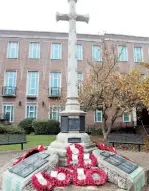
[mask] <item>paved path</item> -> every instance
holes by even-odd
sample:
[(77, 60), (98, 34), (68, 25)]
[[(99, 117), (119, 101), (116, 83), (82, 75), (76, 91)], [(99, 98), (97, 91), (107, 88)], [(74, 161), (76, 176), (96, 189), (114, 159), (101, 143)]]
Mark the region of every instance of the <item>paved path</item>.
[[(118, 152), (123, 155), (129, 158), (134, 161), (138, 164), (144, 167), (149, 170), (149, 153), (142, 152), (124, 151), (119, 150)], [(0, 170), (1, 170), (3, 166), (8, 164), (9, 161), (13, 162), (13, 159), (22, 155), (27, 151), (14, 151), (12, 152), (0, 152)], [(71, 188), (67, 189), (64, 190), (67, 191), (65, 190), (73, 191), (91, 191), (95, 190), (110, 191), (117, 191), (122, 189), (116, 189), (118, 188), (113, 185), (108, 183), (104, 186), (99, 188), (91, 187), (85, 188), (75, 187), (74, 189), (73, 185)], [(149, 191), (149, 186), (148, 188), (146, 188), (142, 191)], [(59, 190), (63, 191), (63, 189), (58, 189), (58, 188), (54, 190), (61, 191)], [(1, 188), (1, 184), (0, 186)]]

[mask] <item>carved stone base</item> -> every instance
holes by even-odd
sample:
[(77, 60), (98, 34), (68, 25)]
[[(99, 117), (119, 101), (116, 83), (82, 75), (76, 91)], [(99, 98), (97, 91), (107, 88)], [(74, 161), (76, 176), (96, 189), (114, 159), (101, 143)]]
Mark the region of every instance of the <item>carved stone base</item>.
[[(58, 164), (59, 158), (57, 154), (53, 153), (51, 153), (51, 155), (45, 159), (47, 162), (38, 168), (33, 172), (27, 176), (25, 177), (20, 176), (15, 173), (9, 171), (9, 169), (8, 169), (3, 173), (2, 186), (2, 191), (32, 191), (36, 190), (32, 187), (31, 181), (30, 181), (33, 174), (36, 173), (43, 171), (47, 171), (48, 173), (56, 167), (58, 166)], [(29, 157), (28, 158), (21, 162), (17, 165), (15, 166), (20, 166), (21, 168), (21, 164), (25, 163), (25, 161), (29, 160), (33, 155)], [(25, 171), (30, 170), (26, 168)], [(45, 153), (47, 153), (47, 151), (42, 152)], [(12, 168), (14, 167), (10, 167), (10, 171)], [(39, 155), (41, 154), (40, 152)]]
[[(107, 173), (108, 177), (108, 181), (112, 183), (117, 185), (120, 188), (125, 190), (134, 191), (141, 191), (142, 189), (146, 184), (146, 178), (145, 171), (142, 167), (138, 166), (137, 167), (136, 169), (131, 172), (127, 173), (126, 168), (127, 170), (131, 169), (132, 165), (126, 165), (126, 163), (129, 164), (127, 163), (133, 164), (132, 162), (127, 160), (128, 159), (124, 159), (121, 164), (118, 165), (119, 161), (120, 160), (112, 160), (112, 154), (114, 157), (114, 154), (109, 152), (106, 152), (106, 155), (103, 155), (101, 150), (98, 149), (93, 151), (93, 154), (97, 157), (98, 165), (99, 168), (103, 168)], [(120, 169), (120, 165), (121, 166), (125, 167), (125, 170)], [(113, 165), (112, 166), (113, 161), (115, 164), (115, 162), (118, 164)], [(108, 155), (110, 154), (110, 156), (108, 159)], [(107, 161), (111, 161), (112, 163), (111, 163)]]
[(90, 153), (97, 148), (93, 142), (91, 142), (89, 135), (86, 133), (59, 133), (56, 138), (56, 141), (52, 142), (49, 146), (48, 148), (48, 152), (55, 152), (59, 155), (60, 159), (59, 157), (60, 162), (60, 166), (65, 166), (66, 154), (66, 149), (69, 144), (76, 142), (76, 144), (78, 140), (80, 140), (80, 144), (84, 147), (84, 152), (86, 153)]

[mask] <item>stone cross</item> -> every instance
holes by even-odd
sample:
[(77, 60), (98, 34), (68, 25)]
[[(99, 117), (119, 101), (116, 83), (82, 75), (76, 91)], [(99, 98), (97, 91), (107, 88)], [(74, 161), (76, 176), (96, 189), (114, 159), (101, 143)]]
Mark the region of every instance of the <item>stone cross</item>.
[(65, 109), (65, 111), (69, 112), (73, 111), (75, 112), (80, 111), (80, 105), (78, 101), (78, 88), (77, 69), (76, 48), (77, 39), (76, 30), (76, 22), (79, 21), (86, 22), (87, 24), (89, 20), (89, 16), (87, 15), (80, 15), (76, 13), (76, 6), (77, 0), (68, 0), (69, 4), (69, 14), (63, 14), (57, 13), (56, 18), (57, 21), (61, 21), (59, 20), (65, 21), (69, 21), (69, 32), (68, 51), (68, 69), (67, 88), (67, 101)]

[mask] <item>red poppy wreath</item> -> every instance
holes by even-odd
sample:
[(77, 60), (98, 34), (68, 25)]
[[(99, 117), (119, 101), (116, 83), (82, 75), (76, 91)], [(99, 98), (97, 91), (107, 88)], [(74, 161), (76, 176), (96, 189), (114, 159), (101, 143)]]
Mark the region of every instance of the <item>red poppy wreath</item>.
[(83, 147), (79, 144), (72, 144), (68, 146), (67, 149), (67, 158), (66, 162), (67, 166), (71, 169), (75, 169), (81, 167), (83, 167), (84, 163), (84, 159), (83, 158), (84, 152)]
[(78, 168), (74, 170), (73, 175), (73, 184), (77, 186), (86, 186), (87, 184), (87, 175), (88, 169), (82, 168)]
[(53, 190), (55, 182), (54, 184), (54, 180), (48, 173), (44, 172), (39, 172), (41, 173), (37, 173), (33, 175), (31, 181), (34, 188), (38, 191), (49, 191)]
[(55, 184), (55, 186), (63, 187), (65, 186), (69, 186), (72, 180), (72, 172), (68, 169), (61, 167), (54, 169), (54, 171), (51, 171), (51, 177), (54, 178)]
[(26, 153), (21, 157), (14, 163), (13, 162), (13, 166), (19, 163), (30, 156), (34, 154), (45, 150), (43, 145), (39, 145), (38, 147), (33, 148), (28, 151), (26, 152), (28, 153)]
[(97, 168), (92, 168), (88, 170), (87, 177), (87, 183), (90, 185), (94, 186), (98, 185), (102, 185), (106, 183), (107, 179), (107, 176), (104, 170)]
[(117, 152), (115, 148), (113, 147), (107, 146), (106, 144), (102, 143), (95, 142), (96, 146), (101, 150), (106, 151), (104, 150), (115, 153), (116, 155), (117, 153)]
[(97, 166), (97, 161), (96, 157), (92, 154), (87, 153), (85, 154), (84, 155), (84, 156), (83, 160), (84, 158), (83, 163), (84, 168), (89, 168)]

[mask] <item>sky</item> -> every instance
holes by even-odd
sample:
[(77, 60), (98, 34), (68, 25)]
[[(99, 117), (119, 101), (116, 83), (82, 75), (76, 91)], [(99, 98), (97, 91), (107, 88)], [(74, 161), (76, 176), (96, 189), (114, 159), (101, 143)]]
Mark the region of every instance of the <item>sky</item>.
[[(78, 0), (77, 7), (77, 13), (82, 14), (90, 14), (90, 19), (89, 24), (83, 23), (77, 23), (77, 33), (94, 34), (98, 34), (109, 33), (130, 35), (141, 36), (149, 36), (149, 0)], [(64, 13), (68, 13), (69, 9), (68, 0), (0, 0), (0, 29), (20, 30), (35, 31), (45, 31), (64, 32), (68, 32), (68, 22), (62, 21), (56, 22), (55, 16), (57, 12)]]

